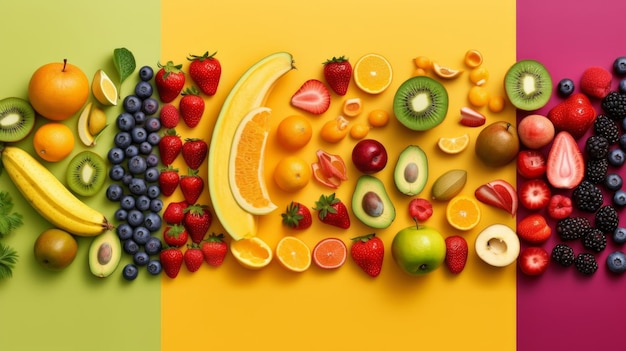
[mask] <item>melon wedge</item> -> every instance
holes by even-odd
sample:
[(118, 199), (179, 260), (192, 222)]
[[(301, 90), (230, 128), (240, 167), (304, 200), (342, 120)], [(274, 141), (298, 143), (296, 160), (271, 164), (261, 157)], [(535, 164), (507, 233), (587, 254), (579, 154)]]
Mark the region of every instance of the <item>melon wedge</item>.
[(228, 95), (217, 118), (211, 139), (208, 157), (208, 189), (215, 214), (225, 231), (235, 240), (253, 237), (257, 234), (256, 216), (242, 208), (235, 199), (229, 184), (229, 167), (231, 147), (237, 128), (244, 117), (253, 109), (263, 106), (270, 91), (278, 79), (294, 68), (292, 55), (286, 52), (277, 52), (265, 57), (253, 65), (241, 76)]

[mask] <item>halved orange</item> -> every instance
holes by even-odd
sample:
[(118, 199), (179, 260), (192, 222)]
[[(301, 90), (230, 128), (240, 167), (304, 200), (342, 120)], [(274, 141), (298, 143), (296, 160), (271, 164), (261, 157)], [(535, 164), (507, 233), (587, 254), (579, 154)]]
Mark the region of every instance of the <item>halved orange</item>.
[(323, 239), (315, 245), (312, 255), (313, 257), (313, 262), (319, 267), (325, 269), (334, 269), (338, 268), (344, 264), (347, 258), (347, 248), (344, 242), (340, 239), (331, 237)]
[(269, 131), (269, 118), (272, 111), (266, 107), (260, 107), (252, 110), (243, 118), (236, 130), (231, 150), (229, 168), (229, 184), (233, 195), (239, 206), (249, 213), (257, 215), (267, 214), (278, 208), (271, 200), (266, 187), (263, 169), (265, 148)]
[(465, 231), (474, 228), (480, 222), (481, 216), (481, 211), (477, 201), (471, 197), (463, 195), (458, 195), (450, 200), (446, 209), (446, 218), (451, 226), (457, 229)]
[(231, 242), (230, 250), (235, 259), (246, 268), (253, 269), (259, 269), (268, 265), (271, 261), (273, 257), (273, 252), (267, 243), (258, 237), (253, 237), (249, 238), (245, 238)]
[(281, 265), (287, 269), (296, 272), (302, 272), (308, 269), (311, 263), (311, 251), (305, 242), (294, 236), (284, 236), (278, 243), (275, 251), (276, 257)]
[(443, 137), (439, 138), (437, 146), (444, 152), (450, 154), (456, 154), (461, 152), (466, 149), (469, 144), (469, 134), (466, 133), (460, 136), (454, 137)]
[(355, 84), (362, 90), (367, 93), (373, 94), (377, 94), (381, 93), (388, 88), (391, 83), (393, 75), (391, 64), (389, 62), (386, 58), (378, 54), (371, 53), (363, 56), (357, 61), (354, 67), (353, 73)]

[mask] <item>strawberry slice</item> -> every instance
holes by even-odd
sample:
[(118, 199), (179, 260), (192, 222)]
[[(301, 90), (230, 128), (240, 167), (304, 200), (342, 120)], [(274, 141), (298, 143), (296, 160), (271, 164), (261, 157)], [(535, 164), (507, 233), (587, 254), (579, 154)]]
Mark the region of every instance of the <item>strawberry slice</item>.
[(548, 181), (554, 188), (563, 189), (573, 189), (581, 183), (585, 174), (585, 162), (582, 154), (574, 138), (569, 132), (561, 131), (555, 137), (552, 145), (548, 154), (546, 170), (546, 174)]
[(545, 207), (548, 203), (551, 197), (551, 191), (547, 183), (542, 179), (534, 179), (526, 181), (522, 184), (519, 190), (520, 196), (521, 205), (530, 210), (536, 210)]
[(537, 246), (531, 246), (524, 249), (520, 252), (518, 260), (520, 271), (526, 275), (532, 276), (536, 276), (541, 274), (545, 272), (549, 264), (550, 260), (550, 255), (544, 248)]
[(479, 186), (475, 191), (475, 197), (480, 201), (486, 204), (505, 210), (513, 216), (516, 214), (518, 206), (518, 197), (515, 188), (508, 182), (502, 179), (498, 179)]
[(330, 105), (330, 93), (328, 89), (324, 84), (324, 83), (316, 79), (310, 79), (303, 84), (295, 94), (291, 97), (291, 105), (302, 110), (318, 115), (327, 111)]
[(461, 116), (460, 123), (465, 126), (470, 127), (476, 127), (484, 125), (486, 122), (486, 117), (482, 114), (468, 107), (463, 107), (460, 111)]

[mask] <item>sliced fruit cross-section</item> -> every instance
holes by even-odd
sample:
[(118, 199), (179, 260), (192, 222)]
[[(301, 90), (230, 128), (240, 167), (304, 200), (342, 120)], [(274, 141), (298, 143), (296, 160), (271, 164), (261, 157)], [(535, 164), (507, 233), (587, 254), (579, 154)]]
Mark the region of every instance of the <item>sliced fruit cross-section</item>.
[(287, 269), (296, 272), (302, 272), (308, 269), (311, 263), (311, 251), (305, 242), (300, 239), (293, 236), (284, 236), (278, 243), (276, 249), (276, 256), (280, 264)]
[(470, 139), (468, 134), (464, 134), (456, 137), (441, 137), (438, 141), (438, 147), (444, 152), (450, 154), (456, 154), (461, 152), (466, 149), (469, 144)]
[(273, 252), (268, 244), (258, 237), (251, 237), (233, 241), (230, 246), (230, 251), (237, 261), (245, 267), (251, 269), (259, 269), (268, 265), (271, 261), (273, 257)]
[(95, 73), (92, 83), (92, 93), (95, 98), (99, 102), (104, 105), (117, 105), (118, 93), (117, 89), (115, 85), (106, 73), (101, 69)]
[(475, 227), (480, 222), (481, 216), (481, 212), (476, 200), (466, 196), (460, 195), (449, 201), (446, 210), (446, 217), (450, 225), (459, 230), (469, 230)]
[(363, 56), (357, 61), (354, 67), (354, 80), (356, 85), (362, 90), (367, 93), (373, 94), (377, 94), (381, 93), (387, 89), (391, 83), (393, 75), (392, 67), (388, 60), (384, 57), (377, 54), (371, 53)]
[(316, 244), (313, 250), (312, 255), (313, 262), (319, 267), (325, 269), (337, 269), (345, 263), (347, 256), (347, 248), (344, 242), (340, 239), (331, 237), (323, 239)]

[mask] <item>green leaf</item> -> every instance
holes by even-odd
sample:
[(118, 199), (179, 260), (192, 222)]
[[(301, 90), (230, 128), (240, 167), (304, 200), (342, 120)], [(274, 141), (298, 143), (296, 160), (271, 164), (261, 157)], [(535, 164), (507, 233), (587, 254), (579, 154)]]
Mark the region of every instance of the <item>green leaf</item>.
[(132, 53), (128, 49), (124, 48), (115, 48), (113, 56), (114, 65), (119, 75), (119, 82), (120, 88), (123, 81), (127, 78), (135, 71), (136, 65), (135, 59)]
[(15, 212), (11, 213), (13, 206), (12, 198), (8, 192), (4, 191), (0, 193), (0, 238), (12, 232), (12, 230), (22, 225), (23, 223), (23, 218), (21, 214)]
[(18, 255), (16, 251), (12, 248), (4, 244), (0, 243), (0, 279), (8, 278), (12, 277), (12, 271), (16, 264), (18, 260)]

